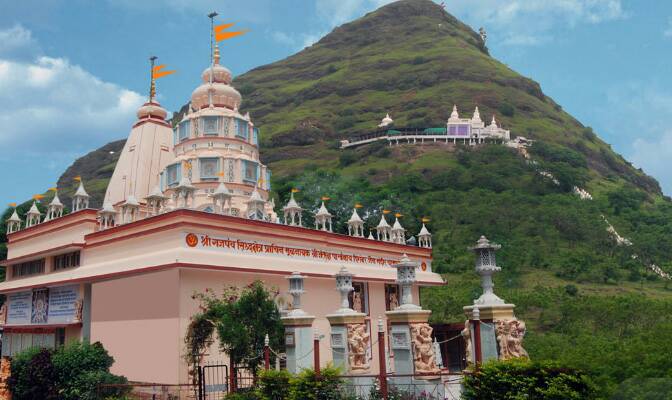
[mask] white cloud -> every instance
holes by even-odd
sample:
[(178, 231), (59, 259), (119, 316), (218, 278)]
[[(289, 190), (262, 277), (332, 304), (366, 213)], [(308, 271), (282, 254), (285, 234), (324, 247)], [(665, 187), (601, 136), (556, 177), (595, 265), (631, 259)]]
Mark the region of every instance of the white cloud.
[(668, 21), (666, 29), (663, 32), (664, 37), (668, 38), (672, 38), (672, 18), (669, 18)]
[[(144, 99), (141, 95), (112, 83), (106, 82), (64, 58), (39, 56), (29, 61), (8, 57), (0, 53), (0, 144), (5, 158), (28, 156), (43, 158), (58, 153), (72, 154), (89, 150), (93, 147), (125, 135), (134, 119), (135, 112)], [(24, 46), (33, 45), (33, 40), (28, 30), (14, 27), (0, 32), (0, 37), (10, 37), (19, 38), (13, 43), (20, 43)], [(18, 44), (15, 49), (21, 48)]]
[(621, 0), (487, 0), (475, 2), (471, 0), (456, 0), (448, 2), (447, 11), (475, 27), (485, 26), (486, 30), (496, 34), (490, 36), (491, 40), (507, 45), (538, 45), (552, 40), (551, 31), (557, 28), (567, 27), (571, 28), (582, 23), (594, 24), (626, 18), (627, 14), (622, 5)]
[(16, 24), (8, 29), (0, 30), (0, 57), (23, 58), (34, 56), (39, 51), (39, 47), (33, 38), (31, 32), (19, 24)]

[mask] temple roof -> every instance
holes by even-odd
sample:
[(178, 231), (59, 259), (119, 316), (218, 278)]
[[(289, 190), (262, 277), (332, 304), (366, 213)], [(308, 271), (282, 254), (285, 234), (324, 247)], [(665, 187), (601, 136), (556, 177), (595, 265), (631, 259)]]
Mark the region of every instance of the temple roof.
[(321, 206), (316, 214), (316, 216), (332, 216), (326, 208), (324, 201), (322, 201)]
[(80, 179), (79, 183), (79, 186), (74, 196), (84, 197), (88, 197), (86, 198), (90, 197), (84, 188), (83, 182)]

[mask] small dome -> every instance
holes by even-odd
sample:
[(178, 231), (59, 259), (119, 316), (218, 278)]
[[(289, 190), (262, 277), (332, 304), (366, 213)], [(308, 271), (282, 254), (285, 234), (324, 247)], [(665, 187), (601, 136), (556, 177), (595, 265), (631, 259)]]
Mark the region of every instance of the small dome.
[(167, 117), (167, 111), (161, 107), (159, 103), (153, 101), (144, 104), (138, 109), (137, 114), (138, 119), (142, 119), (146, 118), (151, 117), (157, 118), (163, 120)]
[(222, 83), (229, 84), (232, 82), (232, 75), (230, 70), (225, 67), (218, 64), (216, 64), (211, 67), (206, 68), (201, 75), (202, 81), (209, 84), (211, 72), (212, 74), (212, 82)]
[(216, 83), (205, 83), (201, 85), (192, 92), (191, 103), (196, 110), (209, 105), (209, 92), (212, 92), (212, 101), (213, 105), (222, 106), (232, 109), (239, 107), (242, 98), (239, 92), (234, 88), (228, 84), (215, 82)]

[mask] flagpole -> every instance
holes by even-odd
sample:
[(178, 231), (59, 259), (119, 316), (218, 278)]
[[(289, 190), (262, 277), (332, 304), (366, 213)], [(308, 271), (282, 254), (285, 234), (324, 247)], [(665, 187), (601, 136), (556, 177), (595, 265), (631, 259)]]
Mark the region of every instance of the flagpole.
[(150, 62), (150, 85), (149, 102), (152, 102), (155, 94), (154, 95), (155, 89), (155, 83), (154, 79), (153, 70), (155, 65), (155, 61), (157, 58), (156, 56), (152, 56), (149, 58)]
[(208, 15), (211, 21), (210, 38), (210, 60), (211, 64), (210, 79), (210, 83), (212, 83), (213, 79), (213, 73), (214, 73), (213, 69), (214, 63), (213, 55), (214, 29), (214, 18), (219, 14), (215, 11), (214, 11), (209, 14)]

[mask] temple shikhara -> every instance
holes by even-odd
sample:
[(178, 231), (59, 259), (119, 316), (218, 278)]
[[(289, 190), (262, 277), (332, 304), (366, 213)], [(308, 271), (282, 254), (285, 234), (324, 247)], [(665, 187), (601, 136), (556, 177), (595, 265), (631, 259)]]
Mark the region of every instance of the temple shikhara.
[[(156, 99), (156, 80), (163, 66), (153, 66), (149, 100), (141, 106), (113, 174), (100, 209), (91, 208), (84, 182), (80, 181), (68, 213), (55, 192), (44, 216), (34, 204), (23, 219), (15, 211), (7, 222), (8, 256), (4, 263), (7, 279), (0, 287), (7, 300), (0, 311), (3, 356), (9, 357), (31, 346), (54, 347), (72, 340), (100, 341), (115, 359), (113, 371), (135, 382), (174, 384), (189, 382), (189, 369), (184, 356), (184, 336), (191, 317), (199, 308), (192, 294), (229, 285), (245, 286), (258, 279), (280, 291), (278, 303), (286, 329), (286, 367), (296, 371), (311, 365), (299, 356), (312, 344), (314, 332), (326, 337), (320, 341), (321, 363), (333, 362), (351, 373), (377, 374), (379, 349), (371, 342), (380, 328), (387, 332), (389, 371), (408, 373), (439, 373), (443, 367), (461, 371), (473, 358), (464, 342), (456, 349), (441, 348), (435, 339), (461, 332), (464, 323), (451, 327), (428, 325), (429, 312), (419, 305), (419, 287), (443, 284), (441, 276), (432, 271), (432, 235), (424, 223), (420, 232), (407, 233), (400, 220), (381, 213), (379, 223), (366, 233), (363, 219), (354, 203), (347, 234), (334, 233), (328, 202), (324, 201), (314, 215), (315, 226), (305, 226), (302, 216), (309, 214), (291, 192), (288, 203), (278, 206), (270, 199), (271, 170), (260, 162), (259, 129), (245, 110), (242, 96), (232, 85), (232, 73), (222, 65), (216, 44), (198, 85), (192, 93), (187, 113), (174, 128), (166, 121), (167, 113)], [(491, 276), (496, 270), (493, 248), (484, 238), (477, 247), (491, 251), (480, 259), (477, 270), (484, 278), (485, 295), (465, 312), (471, 319), (478, 316), (493, 327), (491, 345), (484, 354), (496, 358), (495, 329), (506, 333), (502, 343), (510, 352), (521, 351), (505, 337), (524, 335), (524, 326), (514, 322), (513, 309), (493, 294)], [(460, 119), (455, 109), (446, 129), (457, 137), (496, 137), (508, 140), (508, 131), (481, 122), (477, 110), (471, 119)], [(226, 360), (215, 345), (204, 359)]]

